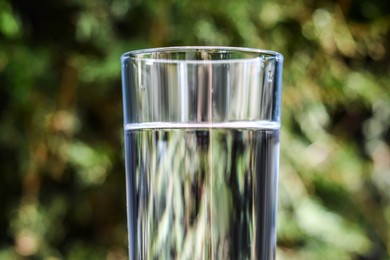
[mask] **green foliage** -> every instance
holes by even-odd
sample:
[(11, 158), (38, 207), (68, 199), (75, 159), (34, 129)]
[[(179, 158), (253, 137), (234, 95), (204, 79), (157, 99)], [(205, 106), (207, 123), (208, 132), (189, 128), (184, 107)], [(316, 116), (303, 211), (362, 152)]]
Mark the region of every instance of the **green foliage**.
[(122, 134), (122, 117), (119, 55), (128, 50), (157, 46), (182, 45), (233, 45), (277, 50), (285, 55), (280, 177), (278, 255), (280, 259), (386, 259), (390, 257), (390, 76), (390, 5), (388, 1), (353, 1), (269, 0), (259, 1), (175, 0), (47, 1), (40, 2), (0, 0), (0, 153), (1, 167), (0, 184), (0, 259), (124, 259), (127, 254), (125, 195)]

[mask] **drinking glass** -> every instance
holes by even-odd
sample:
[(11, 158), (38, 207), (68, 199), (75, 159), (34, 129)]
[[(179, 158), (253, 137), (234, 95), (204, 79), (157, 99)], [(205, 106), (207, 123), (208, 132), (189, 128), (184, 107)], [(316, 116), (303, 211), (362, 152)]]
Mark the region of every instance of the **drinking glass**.
[(275, 259), (280, 117), (283, 56), (276, 52), (256, 49), (232, 47), (168, 47), (131, 51), (121, 55), (122, 75), (127, 198), (129, 257), (133, 259)]

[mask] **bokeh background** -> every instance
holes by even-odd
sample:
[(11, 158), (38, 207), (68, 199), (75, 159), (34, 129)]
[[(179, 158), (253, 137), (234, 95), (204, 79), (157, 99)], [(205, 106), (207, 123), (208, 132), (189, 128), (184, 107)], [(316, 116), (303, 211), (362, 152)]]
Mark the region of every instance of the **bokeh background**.
[(160, 0), (41, 0), (0, 0), (0, 259), (127, 259), (127, 246), (120, 68), (120, 55), (125, 51), (148, 47), (182, 45), (231, 45), (277, 50), (285, 55), (279, 200), (277, 259), (390, 259), (390, 1), (378, 0)]

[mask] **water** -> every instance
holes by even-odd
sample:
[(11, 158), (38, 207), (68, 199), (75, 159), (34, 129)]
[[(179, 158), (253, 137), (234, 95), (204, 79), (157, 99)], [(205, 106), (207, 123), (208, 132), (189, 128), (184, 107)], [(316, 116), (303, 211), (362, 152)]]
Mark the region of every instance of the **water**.
[(162, 125), (156, 124), (128, 125), (125, 129), (126, 163), (128, 195), (128, 218), (130, 259), (275, 259), (277, 191), (279, 138), (279, 127), (270, 123), (259, 122), (247, 124), (236, 123), (213, 125)]

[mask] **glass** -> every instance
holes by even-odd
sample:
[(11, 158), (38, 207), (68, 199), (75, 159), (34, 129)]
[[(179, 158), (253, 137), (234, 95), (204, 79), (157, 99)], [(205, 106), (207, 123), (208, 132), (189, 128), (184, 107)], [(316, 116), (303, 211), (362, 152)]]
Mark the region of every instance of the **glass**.
[(132, 51), (122, 55), (122, 73), (127, 194), (129, 247), (129, 259), (275, 259), (280, 117), (281, 85), (283, 56), (279, 53), (256, 49), (229, 47), (170, 47)]

